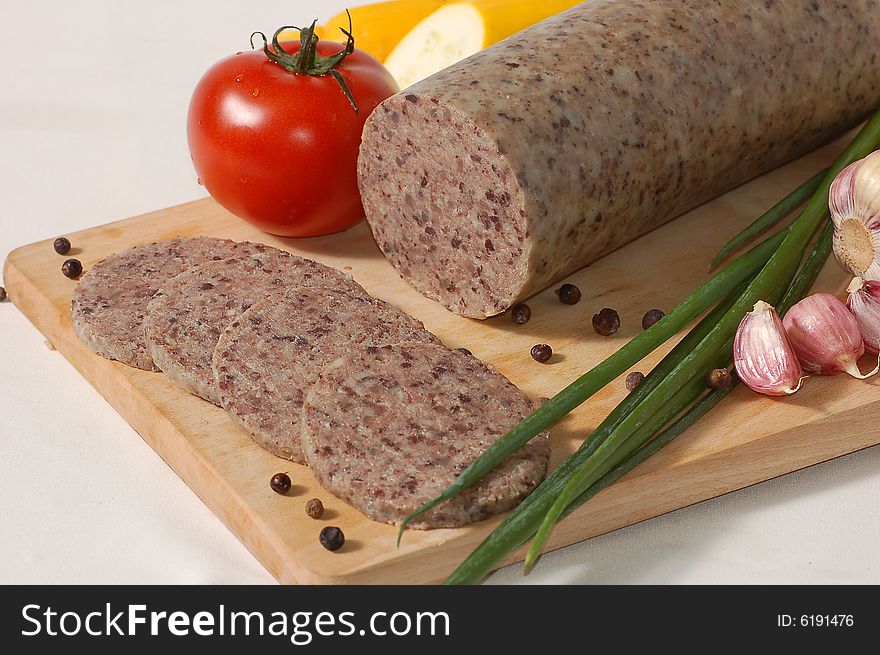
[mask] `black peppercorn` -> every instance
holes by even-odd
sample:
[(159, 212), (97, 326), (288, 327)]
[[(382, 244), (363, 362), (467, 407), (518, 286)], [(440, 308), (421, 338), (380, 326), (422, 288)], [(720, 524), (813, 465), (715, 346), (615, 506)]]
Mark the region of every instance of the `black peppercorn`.
[(55, 240), (53, 244), (54, 249), (57, 254), (61, 255), (65, 255), (69, 253), (71, 249), (71, 244), (69, 240), (64, 237), (60, 237)]
[(719, 368), (711, 371), (706, 374), (705, 379), (706, 386), (715, 390), (721, 389), (729, 385), (731, 381), (731, 376), (729, 371), (724, 368)]
[(642, 325), (643, 329), (647, 330), (655, 324), (665, 316), (664, 312), (658, 309), (652, 309), (644, 314), (642, 321)]
[(628, 391), (632, 391), (645, 379), (645, 375), (643, 373), (636, 371), (628, 374), (625, 380), (625, 385)]
[(454, 349), (456, 350), (467, 355), (471, 355), (472, 357), (472, 352), (468, 349), (466, 348), (461, 347)]
[(319, 536), (319, 540), (322, 546), (331, 551), (335, 551), (342, 547), (345, 542), (345, 538), (344, 534), (340, 528), (332, 526), (327, 526), (322, 529)]
[(514, 323), (519, 324), (525, 324), (531, 319), (531, 311), (529, 306), (524, 303), (520, 303), (512, 307), (511, 312), (511, 317)]
[(62, 266), (62, 271), (65, 276), (71, 279), (77, 279), (82, 274), (83, 270), (82, 263), (76, 259), (67, 259)]
[(291, 486), (291, 479), (287, 473), (277, 473), (272, 476), (270, 483), (272, 490), (279, 494), (284, 494), (290, 490)]
[(576, 285), (565, 283), (557, 291), (560, 302), (569, 305), (577, 304), (581, 299), (582, 295), (580, 290)]
[(305, 508), (306, 514), (313, 519), (319, 519), (323, 516), (324, 508), (322, 501), (317, 498), (313, 498), (306, 502)]
[(536, 344), (531, 348), (530, 353), (533, 359), (541, 363), (546, 363), (552, 356), (553, 352), (551, 347), (547, 344)]
[(595, 332), (603, 336), (610, 336), (617, 332), (620, 326), (620, 319), (617, 311), (610, 308), (603, 308), (600, 312), (594, 315), (592, 319), (592, 324)]
[(0, 286), (0, 302), (6, 301), (7, 297), (7, 293), (4, 287)]

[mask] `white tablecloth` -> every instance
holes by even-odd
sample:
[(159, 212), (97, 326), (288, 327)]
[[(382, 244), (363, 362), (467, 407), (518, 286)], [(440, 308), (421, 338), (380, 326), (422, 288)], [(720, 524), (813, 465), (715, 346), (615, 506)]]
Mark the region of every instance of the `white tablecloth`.
[[(247, 45), (250, 32), (327, 17), (344, 6), (342, 0), (193, 1), (116, 2), (109, 0), (46, 3), (6, 0), (0, 6), (0, 60), (4, 61), (0, 95), (0, 258), (17, 246), (201, 197), (185, 144), (184, 121), (190, 93), (201, 73), (214, 61)], [(188, 488), (58, 353), (48, 350), (40, 333), (8, 302), (0, 307), (0, 583), (272, 583), (272, 577)], [(500, 583), (880, 583), (880, 448), (873, 448), (576, 545), (547, 556), (530, 576), (523, 578), (518, 567), (509, 567), (490, 579)]]

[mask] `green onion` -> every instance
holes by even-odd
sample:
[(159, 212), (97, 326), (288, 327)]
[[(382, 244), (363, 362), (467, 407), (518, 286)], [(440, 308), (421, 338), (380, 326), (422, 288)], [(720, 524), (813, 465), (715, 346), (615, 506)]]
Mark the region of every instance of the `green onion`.
[[(563, 512), (562, 517), (566, 517), (588, 500), (615, 482), (648, 458), (657, 452), (701, 418), (735, 387), (738, 382), (735, 372), (732, 372), (730, 384), (720, 389), (711, 391), (705, 395), (683, 415), (653, 439), (605, 475), (572, 502)], [(820, 237), (797, 276), (779, 305), (778, 312), (783, 315), (790, 307), (807, 293), (814, 283), (831, 253), (832, 246), (833, 226), (829, 221), (825, 227)]]
[(711, 271), (728, 256), (775, 225), (813, 195), (827, 174), (829, 169), (826, 168), (812, 177), (759, 217), (751, 224), (725, 244), (708, 266)]
[(731, 340), (742, 318), (758, 300), (765, 300), (776, 305), (795, 276), (809, 242), (822, 223), (828, 219), (828, 191), (836, 175), (846, 166), (870, 153), (880, 139), (880, 112), (877, 112), (869, 121), (825, 175), (819, 189), (793, 224), (778, 249), (740, 297), (695, 349), (626, 417), (600, 446), (589, 460), (581, 464), (573, 474), (547, 514), (526, 557), (526, 567), (533, 563), (565, 508), (603, 473), (622, 459), (619, 453), (624, 453), (642, 426), (650, 423), (653, 417), (662, 411), (667, 399), (673, 396), (692, 379), (707, 370), (720, 349)]
[[(736, 373), (732, 372), (731, 381), (727, 386), (707, 393), (683, 415), (653, 439), (605, 475), (572, 502), (563, 512), (562, 517), (566, 517), (584, 503), (609, 486), (661, 449), (712, 409), (724, 397), (738, 384)], [(832, 247), (833, 225), (829, 222), (825, 227), (820, 237), (803, 266), (778, 307), (779, 313), (783, 315), (790, 307), (807, 293), (814, 283), (831, 253)]]
[(480, 480), (508, 456), (520, 448), (531, 439), (566, 415), (630, 367), (664, 343), (744, 281), (751, 278), (769, 259), (785, 238), (787, 229), (770, 237), (723, 268), (653, 326), (638, 335), (612, 355), (565, 388), (494, 443), (439, 495), (405, 518), (398, 535), (398, 543), (405, 528), (411, 521)]

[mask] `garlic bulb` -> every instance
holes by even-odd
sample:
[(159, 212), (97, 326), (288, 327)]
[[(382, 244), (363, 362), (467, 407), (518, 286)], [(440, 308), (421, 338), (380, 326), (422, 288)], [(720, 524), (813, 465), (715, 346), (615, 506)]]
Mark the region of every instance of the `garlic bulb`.
[(847, 289), (849, 295), (847, 301), (847, 306), (853, 314), (859, 326), (866, 350), (874, 354), (880, 354), (880, 282), (864, 280), (856, 276)]
[(803, 299), (792, 307), (783, 319), (783, 325), (805, 371), (822, 375), (833, 375), (844, 371), (856, 378), (863, 379), (877, 373), (877, 369), (863, 376), (856, 364), (865, 351), (862, 336), (854, 316), (840, 300), (828, 293), (817, 293)]
[(833, 243), (834, 252), (840, 264), (854, 275), (866, 279), (880, 279), (880, 151), (876, 151), (863, 159), (853, 163), (840, 172), (831, 185), (829, 195), (829, 206), (835, 229)]
[(739, 326), (735, 337), (733, 351), (735, 368), (740, 379), (751, 389), (759, 393), (776, 396), (792, 394), (800, 388), (803, 377), (802, 369), (781, 321), (774, 308), (765, 302), (759, 301), (751, 312), (744, 317)]

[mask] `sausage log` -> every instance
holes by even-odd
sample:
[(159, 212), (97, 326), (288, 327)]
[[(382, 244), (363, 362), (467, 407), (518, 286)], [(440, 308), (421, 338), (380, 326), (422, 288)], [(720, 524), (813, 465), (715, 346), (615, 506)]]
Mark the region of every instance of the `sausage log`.
[(365, 126), (359, 162), (359, 180), (368, 222), (384, 255), (415, 288), (464, 317), (489, 317), (683, 212), (824, 143), (861, 120), (880, 103), (880, 2), (876, 0), (591, 0), (520, 33), (402, 91), (377, 107)]

